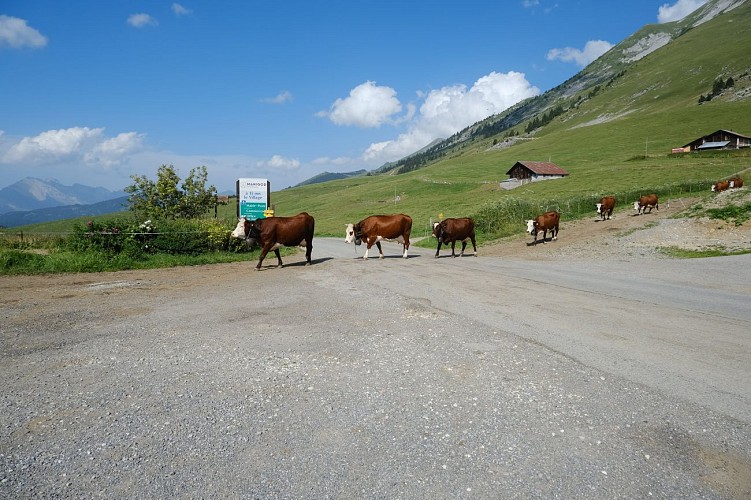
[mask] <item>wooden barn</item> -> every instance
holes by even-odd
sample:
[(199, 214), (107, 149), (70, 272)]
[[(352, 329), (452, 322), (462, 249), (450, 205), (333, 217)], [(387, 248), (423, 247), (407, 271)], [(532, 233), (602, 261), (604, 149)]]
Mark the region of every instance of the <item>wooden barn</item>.
[(528, 161), (518, 161), (506, 173), (510, 179), (514, 179), (520, 184), (545, 180), (561, 178), (569, 175), (569, 173), (554, 163), (550, 162)]
[(751, 136), (741, 134), (731, 131), (722, 129), (697, 139), (685, 145), (681, 148), (685, 152), (724, 149), (738, 149), (747, 147), (751, 147)]

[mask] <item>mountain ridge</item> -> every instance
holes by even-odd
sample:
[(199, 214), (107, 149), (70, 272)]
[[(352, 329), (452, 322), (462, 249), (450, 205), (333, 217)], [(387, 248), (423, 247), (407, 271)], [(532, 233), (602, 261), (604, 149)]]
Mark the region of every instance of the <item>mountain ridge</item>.
[(70, 186), (63, 184), (55, 179), (41, 179), (33, 177), (27, 177), (15, 183), (0, 190), (0, 214), (75, 205), (89, 205), (125, 196), (125, 191), (111, 191), (101, 187), (92, 187), (76, 183)]

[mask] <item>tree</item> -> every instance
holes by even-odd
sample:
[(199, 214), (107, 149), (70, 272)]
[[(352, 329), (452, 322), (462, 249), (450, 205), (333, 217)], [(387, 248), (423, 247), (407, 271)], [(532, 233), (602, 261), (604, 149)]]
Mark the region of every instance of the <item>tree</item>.
[(132, 175), (133, 184), (125, 188), (125, 192), (130, 194), (128, 200), (131, 210), (144, 219), (164, 219), (197, 218), (209, 212), (214, 206), (217, 191), (213, 185), (206, 187), (207, 177), (207, 170), (205, 166), (191, 169), (188, 176), (179, 187), (180, 179), (172, 165), (161, 165), (158, 170), (156, 183), (145, 176)]

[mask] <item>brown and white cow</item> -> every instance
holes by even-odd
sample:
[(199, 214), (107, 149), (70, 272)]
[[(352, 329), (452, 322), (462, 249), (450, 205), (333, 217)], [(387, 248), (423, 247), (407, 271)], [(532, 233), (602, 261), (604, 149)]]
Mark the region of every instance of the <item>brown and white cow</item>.
[(314, 232), (314, 218), (307, 213), (303, 212), (297, 215), (289, 217), (272, 217), (264, 219), (250, 220), (244, 217), (240, 218), (232, 236), (245, 239), (252, 246), (259, 244), (262, 248), (261, 253), (256, 269), (260, 270), (262, 263), (268, 252), (273, 250), (278, 260), (278, 268), (284, 267), (282, 261), (279, 250), (281, 246), (293, 247), (298, 246), (306, 248), (306, 265), (311, 265), (312, 243)]
[(527, 232), (535, 237), (534, 242), (529, 244), (537, 244), (537, 236), (539, 232), (543, 232), (543, 243), (546, 241), (547, 231), (550, 230), (552, 234), (552, 241), (557, 240), (557, 236), (559, 229), (560, 213), (556, 211), (550, 211), (538, 216), (535, 219), (527, 221)]
[(743, 180), (741, 177), (737, 176), (730, 179), (729, 180), (729, 187), (732, 188), (739, 188), (743, 187)]
[(438, 244), (435, 258), (438, 258), (440, 249), (442, 245), (451, 243), (452, 257), (456, 257), (455, 250), (455, 243), (461, 240), (462, 246), (460, 255), (463, 256), (468, 241), (472, 242), (475, 258), (477, 255), (475, 232), (475, 226), (473, 218), (447, 218), (442, 221), (434, 223), (433, 232), (433, 236), (437, 238)]
[(647, 213), (646, 210), (648, 207), (651, 214), (652, 208), (655, 208), (659, 211), (658, 195), (654, 194), (649, 195), (645, 195), (640, 197), (640, 199), (634, 202), (634, 208), (637, 212), (637, 215), (644, 213)]
[(597, 213), (601, 215), (601, 220), (611, 219), (612, 214), (616, 203), (616, 199), (612, 196), (604, 196), (596, 205)]
[(718, 193), (726, 190), (731, 187), (731, 182), (727, 180), (722, 180), (724, 181), (719, 181), (713, 185), (711, 189), (713, 193), (714, 192), (718, 192)]
[(347, 224), (345, 236), (345, 243), (354, 243), (359, 246), (365, 240), (367, 247), (363, 259), (367, 261), (370, 248), (375, 244), (379, 251), (379, 258), (384, 258), (380, 241), (385, 240), (395, 240), (403, 244), (404, 248), (403, 253), (403, 258), (408, 258), (408, 250), (410, 245), (409, 238), (411, 232), (412, 220), (408, 215), (400, 214), (394, 214), (392, 215), (374, 215), (368, 217), (356, 224)]

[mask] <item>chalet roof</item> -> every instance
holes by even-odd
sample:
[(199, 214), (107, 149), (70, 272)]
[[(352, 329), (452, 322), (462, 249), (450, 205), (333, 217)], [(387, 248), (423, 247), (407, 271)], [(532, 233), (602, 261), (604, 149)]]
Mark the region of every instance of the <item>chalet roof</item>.
[(518, 165), (525, 167), (533, 173), (539, 175), (559, 175), (564, 176), (569, 175), (569, 173), (552, 162), (528, 161), (517, 161), (506, 174), (510, 176), (514, 168)]
[[(721, 132), (743, 138), (751, 139), (751, 136), (746, 135), (736, 132), (735, 132), (731, 130), (721, 129), (717, 131), (716, 130), (715, 134)], [(711, 135), (713, 134), (708, 134)]]

